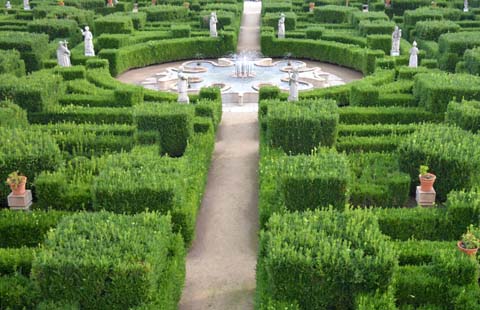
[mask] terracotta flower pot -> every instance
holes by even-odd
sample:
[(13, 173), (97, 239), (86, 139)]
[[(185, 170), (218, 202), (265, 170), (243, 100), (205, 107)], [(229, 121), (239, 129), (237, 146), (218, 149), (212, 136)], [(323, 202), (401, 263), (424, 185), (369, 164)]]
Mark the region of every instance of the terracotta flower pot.
[(15, 184), (10, 184), (10, 188), (14, 196), (15, 195), (21, 195), (25, 194), (26, 190), (26, 185), (27, 177), (24, 176), (22, 182), (17, 185)]
[(478, 248), (471, 249), (467, 249), (463, 247), (463, 243), (462, 241), (458, 241), (457, 244), (457, 248), (458, 246), (459, 250), (463, 252), (469, 256), (473, 256), (477, 254)]
[(419, 175), (419, 179), (421, 184), (421, 190), (427, 192), (431, 191), (433, 189), (433, 185), (436, 179), (436, 177), (434, 174), (428, 173), (427, 174), (423, 176)]

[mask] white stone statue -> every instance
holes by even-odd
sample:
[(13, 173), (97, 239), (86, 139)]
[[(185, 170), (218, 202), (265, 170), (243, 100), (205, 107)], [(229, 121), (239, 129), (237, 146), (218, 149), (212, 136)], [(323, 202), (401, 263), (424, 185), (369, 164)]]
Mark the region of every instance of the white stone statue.
[(210, 31), (210, 37), (216, 37), (218, 36), (217, 29), (217, 25), (218, 21), (217, 17), (216, 12), (211, 12), (210, 21), (209, 19)]
[(89, 26), (85, 26), (85, 30), (80, 29), (81, 32), (84, 37), (84, 55), (87, 56), (95, 56), (95, 54), (93, 42), (93, 36), (89, 29)]
[(297, 67), (293, 67), (291, 72), (289, 72), (289, 94), (288, 101), (298, 101), (298, 87), (299, 75)]
[(67, 46), (68, 42), (66, 41), (60, 41), (57, 50), (57, 61), (59, 66), (64, 67), (69, 67), (71, 66), (70, 57), (71, 54)]
[(278, 39), (282, 39), (285, 38), (285, 14), (283, 13), (281, 13), (280, 18), (278, 22)]
[(419, 50), (417, 47), (417, 42), (415, 41), (413, 42), (413, 46), (410, 50), (409, 67), (416, 68), (418, 67), (418, 54)]
[(138, 13), (138, 3), (134, 3), (132, 12), (134, 13)]
[(392, 43), (391, 56), (399, 56), (400, 54), (400, 42), (402, 34), (401, 28), (400, 30), (398, 26), (395, 26), (395, 29), (393, 33), (392, 34)]
[(468, 12), (469, 10), (468, 4), (468, 0), (464, 0), (464, 9), (463, 10), (464, 12)]
[(8, 10), (12, 8), (10, 1), (7, 1), (5, 5), (5, 8)]
[(113, 0), (113, 4), (116, 6), (117, 5), (119, 1), (117, 0)]
[(32, 9), (30, 7), (29, 0), (23, 0), (23, 1), (24, 10), (28, 10)]
[(188, 78), (183, 72), (183, 66), (180, 66), (177, 73), (178, 83), (177, 81), (178, 95), (178, 100), (176, 100), (180, 103), (184, 103), (188, 104), (189, 103), (189, 99), (187, 91), (188, 91)]

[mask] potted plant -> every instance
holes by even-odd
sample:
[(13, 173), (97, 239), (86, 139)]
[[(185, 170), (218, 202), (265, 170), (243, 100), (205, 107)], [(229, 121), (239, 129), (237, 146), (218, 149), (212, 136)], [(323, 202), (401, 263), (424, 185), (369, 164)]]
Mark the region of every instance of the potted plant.
[(27, 177), (21, 174), (17, 171), (10, 173), (6, 181), (7, 185), (9, 185), (13, 195), (21, 195), (25, 194), (26, 189), (25, 189), (27, 178)]
[(431, 191), (433, 189), (433, 185), (437, 177), (433, 174), (428, 172), (429, 168), (429, 167), (425, 165), (421, 165), (419, 169), (420, 174), (419, 175), (420, 184), (421, 188), (422, 191), (427, 192)]
[(472, 226), (474, 225), (470, 225), (467, 231), (467, 232), (462, 235), (462, 239), (457, 243), (459, 250), (470, 256), (474, 256), (477, 252), (480, 245), (480, 232), (479, 228), (476, 228)]

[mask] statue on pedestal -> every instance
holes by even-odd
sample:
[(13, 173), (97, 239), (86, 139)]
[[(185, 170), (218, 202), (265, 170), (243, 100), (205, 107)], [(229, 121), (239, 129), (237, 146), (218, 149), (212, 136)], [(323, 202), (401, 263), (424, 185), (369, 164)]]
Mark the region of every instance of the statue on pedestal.
[(188, 89), (188, 78), (183, 72), (183, 66), (180, 66), (178, 70), (177, 76), (178, 80), (177, 84), (178, 92), (178, 100), (176, 100), (180, 103), (184, 103), (189, 104)]
[(395, 26), (395, 29), (393, 33), (392, 34), (392, 43), (391, 56), (399, 56), (400, 54), (400, 40), (402, 35), (401, 28), (400, 30), (398, 26)]
[(288, 101), (298, 101), (298, 87), (299, 75), (297, 67), (293, 67), (291, 72), (289, 72), (289, 94)]
[(419, 50), (417, 47), (417, 42), (415, 41), (413, 42), (413, 46), (410, 50), (409, 67), (416, 68), (418, 67), (418, 54)]
[(10, 1), (7, 1), (5, 5), (5, 8), (8, 10), (12, 8)]
[(57, 61), (59, 66), (64, 67), (70, 67), (71, 65), (70, 56), (71, 54), (67, 46), (68, 42), (66, 41), (60, 41), (56, 52), (57, 54)]
[(209, 19), (210, 31), (210, 37), (216, 37), (218, 36), (217, 29), (217, 25), (218, 21), (217, 17), (216, 12), (211, 12), (210, 21)]
[(282, 39), (285, 38), (285, 14), (283, 13), (281, 13), (280, 18), (278, 22), (278, 39)]
[(89, 26), (85, 26), (85, 30), (80, 29), (84, 38), (84, 55), (87, 56), (95, 56), (95, 54), (93, 42), (93, 36), (89, 29)]
[(468, 0), (464, 0), (464, 7), (463, 11), (466, 12), (470, 11), (469, 10)]
[(134, 3), (132, 12), (134, 13), (138, 13), (138, 3)]
[(23, 1), (24, 10), (28, 10), (32, 9), (30, 7), (29, 0), (23, 0)]

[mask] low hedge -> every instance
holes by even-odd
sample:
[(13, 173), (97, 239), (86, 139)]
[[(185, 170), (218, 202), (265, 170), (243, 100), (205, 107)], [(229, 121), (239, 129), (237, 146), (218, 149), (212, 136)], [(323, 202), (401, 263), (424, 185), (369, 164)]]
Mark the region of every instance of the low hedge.
[(160, 140), (161, 153), (176, 157), (182, 156), (186, 148), (193, 131), (193, 121), (194, 109), (189, 105), (180, 105), (174, 103), (172, 104), (148, 104), (140, 105), (135, 109), (134, 114), (135, 122), (139, 130), (154, 130), (159, 132)]
[(267, 139), (273, 147), (280, 147), (287, 153), (297, 154), (302, 153), (308, 154), (315, 148), (321, 146), (334, 146), (337, 134), (338, 114), (335, 102), (326, 100), (303, 100), (297, 103), (269, 102), (269, 107), (267, 115)]
[(2, 237), (0, 239), (0, 248), (10, 248), (35, 247), (44, 242), (46, 235), (50, 229), (56, 227), (61, 218), (67, 215), (67, 213), (54, 211), (46, 212), (41, 211), (27, 212), (13, 212), (9, 210), (0, 210), (0, 232)]
[(438, 41), (440, 53), (453, 53), (459, 55), (463, 55), (466, 50), (473, 48), (480, 45), (480, 32), (459, 32), (455, 33), (447, 33), (440, 36)]
[(343, 210), (348, 200), (349, 179), (350, 175), (348, 165), (345, 156), (338, 154), (334, 151), (320, 151), (310, 156), (303, 155), (286, 157), (278, 168), (279, 169), (277, 183), (277, 187), (285, 205), (287, 210), (292, 211), (301, 211), (331, 206), (334, 206), (336, 209)]
[(466, 50), (464, 54), (465, 66), (469, 74), (478, 75), (480, 74), (480, 48), (475, 48)]
[(18, 77), (25, 76), (25, 62), (21, 58), (20, 54), (17, 50), (11, 49), (13, 50), (0, 50), (0, 74), (6, 74), (4, 73), (12, 74)]
[(377, 50), (382, 50), (387, 55), (391, 54), (390, 53), (391, 47), (391, 35), (381, 34), (369, 34), (371, 35), (367, 35), (367, 46), (372, 49)]
[(298, 302), (301, 309), (353, 308), (357, 295), (367, 293), (386, 292), (390, 285), (397, 262), (393, 247), (381, 233), (373, 214), (367, 212), (347, 210), (342, 213), (334, 211), (317, 211), (312, 212), (272, 215), (266, 230), (261, 233), (260, 238), (259, 256), (257, 264), (257, 296), (261, 305), (271, 299), (280, 302)]
[(424, 107), (428, 110), (435, 113), (442, 113), (446, 112), (448, 104), (451, 100), (460, 101), (463, 99), (469, 100), (474, 99), (480, 99), (480, 78), (465, 74), (430, 73), (428, 74), (419, 74), (415, 76), (414, 94), (419, 101), (419, 105)]
[(367, 83), (357, 83), (354, 85), (352, 85), (350, 92), (350, 106), (373, 106), (377, 105), (378, 100), (379, 96), (379, 88)]
[(378, 124), (376, 123), (385, 124), (407, 124), (423, 122), (437, 122), (443, 120), (443, 116), (438, 116), (421, 108), (399, 107), (345, 107), (340, 109), (339, 108), (340, 123), (347, 124)]
[(93, 107), (71, 106), (65, 106), (46, 112), (29, 113), (28, 117), (30, 122), (33, 123), (44, 124), (62, 122), (90, 123), (99, 124), (134, 124), (133, 112), (131, 108), (122, 107), (118, 108), (106, 107)]
[(86, 71), (84, 66), (72, 66), (70, 67), (56, 67), (54, 71), (56, 73), (57, 73), (62, 76), (62, 78), (66, 81), (78, 79), (85, 79), (86, 75)]
[(20, 108), (19, 106), (8, 101), (0, 101), (0, 127), (26, 127), (28, 124), (26, 111)]
[(23, 247), (21, 248), (0, 248), (0, 276), (9, 275), (17, 273), (28, 277), (30, 275), (31, 267), (34, 256), (34, 248), (29, 248)]
[(82, 39), (82, 35), (79, 29), (79, 25), (75, 20), (69, 19), (38, 19), (28, 23), (28, 31), (32, 33), (44, 33), (48, 35), (50, 41), (57, 39), (68, 39), (69, 45), (74, 46), (79, 43)]
[(115, 34), (124, 33), (128, 34), (132, 33), (134, 29), (133, 26), (132, 18), (128, 16), (112, 15), (106, 15), (108, 16), (101, 17), (96, 19), (94, 25), (95, 32), (98, 36), (104, 33), (110, 33)]
[(471, 132), (476, 133), (480, 130), (480, 101), (464, 101), (460, 103), (453, 101), (448, 104), (446, 115), (446, 122), (452, 124), (456, 125), (465, 130), (473, 131)]
[(349, 22), (351, 14), (357, 11), (357, 9), (352, 7), (339, 6), (335, 5), (324, 5), (326, 6), (315, 7), (313, 13), (315, 21), (322, 23), (344, 23)]
[(468, 189), (478, 184), (478, 176), (475, 172), (479, 167), (480, 163), (479, 159), (480, 143), (480, 138), (457, 127), (442, 125), (425, 124), (421, 126), (409, 139), (405, 139), (399, 147), (400, 161), (400, 166), (401, 170), (408, 173), (411, 177), (412, 185), (418, 184), (418, 167), (421, 165), (428, 165), (433, 173), (437, 176), (435, 186), (437, 193), (437, 200), (441, 201), (445, 201), (448, 193), (452, 190)]
[(349, 153), (356, 152), (392, 152), (396, 150), (398, 146), (404, 138), (403, 136), (389, 135), (384, 136), (364, 137), (358, 137), (354, 136), (348, 137), (340, 137), (336, 144), (336, 149), (341, 152), (345, 152)]
[(42, 60), (47, 57), (48, 45), (48, 35), (44, 34), (12, 31), (10, 32), (2, 31), (0, 34), (0, 49), (5, 50), (14, 49), (20, 52), (21, 59), (25, 62), (25, 66), (28, 72), (41, 69)]
[(461, 27), (455, 22), (446, 20), (440, 21), (422, 21), (415, 24), (415, 32), (418, 39), (425, 40), (438, 41), (439, 36), (445, 33), (455, 33), (460, 31)]
[(185, 275), (185, 252), (181, 236), (173, 233), (169, 216), (160, 216), (154, 213), (146, 213), (134, 216), (119, 215), (103, 212), (97, 213), (83, 213), (70, 216), (61, 221), (56, 230), (50, 233), (44, 247), (40, 250), (33, 263), (31, 275), (40, 288), (42, 300), (58, 302), (66, 300), (77, 303), (83, 309), (109, 308), (114, 309), (138, 307), (158, 307), (166, 309), (175, 309), (181, 295), (181, 290)]
[(411, 133), (417, 129), (418, 125), (413, 123), (414, 124), (339, 124), (339, 137), (346, 136), (374, 136), (393, 135), (391, 134), (399, 135), (403, 135)]
[(151, 6), (140, 9), (147, 14), (147, 21), (151, 22), (156, 21), (172, 21), (184, 19), (188, 17), (189, 11), (186, 7), (182, 6), (162, 5), (158, 5), (154, 6)]
[(358, 29), (360, 33), (364, 36), (366, 36), (376, 34), (391, 34), (393, 32), (395, 25), (393, 22), (381, 20), (369, 21), (371, 20), (362, 20), (358, 25)]
[(0, 309), (18, 310), (29, 309), (34, 309), (40, 297), (40, 293), (35, 285), (35, 283), (27, 277), (19, 274), (13, 274), (15, 275), (0, 276)]

